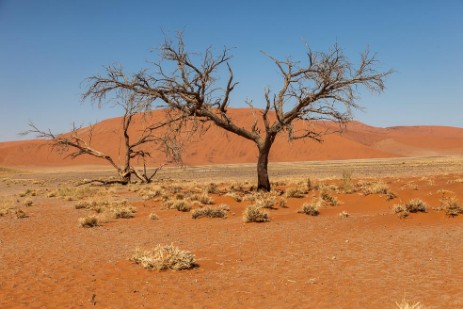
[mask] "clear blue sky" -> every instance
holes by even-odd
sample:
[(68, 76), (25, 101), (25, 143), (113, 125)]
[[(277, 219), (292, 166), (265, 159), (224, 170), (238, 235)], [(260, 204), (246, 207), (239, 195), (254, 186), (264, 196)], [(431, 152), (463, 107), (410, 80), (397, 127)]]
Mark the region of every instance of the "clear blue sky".
[(376, 52), (383, 70), (394, 68), (397, 72), (388, 78), (386, 91), (381, 95), (371, 95), (365, 90), (359, 102), (366, 110), (355, 114), (358, 120), (374, 126), (414, 125), (421, 124), (463, 126), (463, 0), (407, 0), (391, 0), (273, 1), (197, 1), (41, 0), (0, 0), (0, 141), (19, 139), (17, 133), (26, 129), (28, 121), (32, 119), (40, 128), (49, 128), (56, 132), (66, 132), (73, 124), (86, 124), (119, 115), (119, 110), (112, 108), (98, 109), (89, 102), (81, 102), (81, 82), (87, 77), (102, 71), (102, 65), (121, 63), (129, 73), (150, 65), (146, 61), (157, 59), (152, 50), (161, 44), (166, 33), (173, 36), (177, 30), (183, 30), (188, 49), (199, 51), (210, 46), (220, 49), (224, 46), (234, 47), (232, 63), (236, 78), (240, 83), (232, 99), (232, 106), (244, 106), (243, 99), (250, 98), (257, 104), (261, 101), (264, 87), (278, 88), (277, 71), (269, 60), (260, 53), (261, 49), (278, 57), (292, 56), (302, 58), (305, 41), (315, 50), (327, 50), (336, 40), (353, 61), (367, 47)]

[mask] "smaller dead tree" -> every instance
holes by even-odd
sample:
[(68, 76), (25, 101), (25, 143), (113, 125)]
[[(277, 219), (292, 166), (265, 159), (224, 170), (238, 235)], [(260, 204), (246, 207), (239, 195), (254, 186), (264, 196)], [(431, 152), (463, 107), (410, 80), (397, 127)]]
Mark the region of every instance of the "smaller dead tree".
[[(143, 183), (150, 183), (157, 173), (165, 164), (162, 164), (149, 173), (147, 165), (148, 160), (152, 155), (147, 149), (147, 144), (154, 144), (158, 145), (158, 149), (165, 153), (167, 157), (171, 157), (170, 162), (180, 163), (182, 145), (178, 138), (181, 131), (182, 120), (186, 117), (165, 110), (165, 118), (161, 121), (144, 126), (141, 131), (135, 133), (131, 130), (135, 121), (134, 117), (138, 114), (146, 113), (142, 118), (148, 113), (134, 98), (123, 91), (119, 91), (117, 104), (123, 108), (122, 124), (123, 150), (123, 158), (122, 163), (118, 163), (112, 156), (98, 150), (91, 146), (92, 139), (94, 134), (94, 126), (90, 126), (87, 132), (83, 132), (81, 127), (73, 127), (71, 132), (64, 134), (54, 134), (50, 131), (46, 131), (40, 130), (34, 123), (29, 123), (30, 129), (22, 134), (35, 134), (38, 138), (50, 140), (52, 150), (56, 150), (62, 154), (72, 151), (65, 157), (76, 158), (83, 155), (87, 155), (106, 160), (117, 172), (119, 178), (113, 179), (93, 179), (85, 183), (99, 182), (97, 183), (110, 184), (114, 183), (127, 184), (132, 181), (133, 176)], [(134, 162), (141, 162), (143, 166), (142, 170), (137, 170), (134, 165)], [(164, 128), (169, 128), (161, 133), (157, 132)]]

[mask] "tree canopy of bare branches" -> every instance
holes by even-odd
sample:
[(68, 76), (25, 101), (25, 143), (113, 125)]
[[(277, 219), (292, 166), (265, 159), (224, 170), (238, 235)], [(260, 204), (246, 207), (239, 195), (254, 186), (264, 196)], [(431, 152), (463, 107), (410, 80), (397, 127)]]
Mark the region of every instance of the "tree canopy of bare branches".
[[(268, 160), (270, 150), (278, 134), (286, 132), (289, 140), (306, 138), (322, 142), (325, 131), (316, 130), (313, 126), (306, 126), (301, 129), (294, 126), (298, 120), (308, 123), (321, 120), (333, 121), (342, 125), (352, 119), (352, 111), (358, 107), (359, 88), (363, 87), (373, 92), (382, 92), (384, 88), (384, 80), (392, 71), (382, 72), (377, 71), (377, 59), (367, 50), (363, 53), (357, 65), (352, 64), (337, 43), (327, 52), (317, 52), (308, 48), (305, 61), (297, 61), (290, 58), (280, 60), (265, 54), (275, 65), (281, 78), (281, 84), (278, 91), (264, 90), (262, 108), (256, 109), (248, 101), (255, 120), (246, 127), (237, 124), (230, 116), (228, 109), (232, 93), (238, 84), (234, 79), (233, 71), (229, 62), (231, 58), (230, 50), (225, 48), (216, 55), (210, 47), (199, 55), (186, 50), (181, 32), (174, 41), (167, 40), (160, 46), (160, 60), (152, 65), (154, 70), (150, 73), (145, 69), (128, 77), (119, 66), (110, 66), (106, 68), (106, 74), (88, 78), (89, 86), (83, 97), (102, 103), (108, 94), (120, 89), (128, 91), (140, 104), (147, 106), (156, 101), (161, 102), (164, 107), (175, 110), (188, 117), (211, 122), (223, 129), (238, 135), (255, 143), (259, 153), (257, 165), (258, 190), (269, 191)], [(226, 82), (219, 83), (219, 74), (227, 75)]]

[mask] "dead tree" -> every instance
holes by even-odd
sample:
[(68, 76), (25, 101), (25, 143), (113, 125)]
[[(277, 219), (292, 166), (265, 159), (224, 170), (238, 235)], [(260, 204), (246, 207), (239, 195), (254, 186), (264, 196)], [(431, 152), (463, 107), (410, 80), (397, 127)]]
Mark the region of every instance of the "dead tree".
[[(175, 43), (167, 40), (161, 47), (160, 60), (154, 64), (154, 73), (143, 70), (129, 78), (117, 67), (107, 67), (107, 74), (89, 77), (90, 85), (84, 96), (100, 102), (109, 93), (117, 89), (124, 89), (131, 92), (139, 101), (150, 104), (156, 100), (162, 101), (166, 107), (176, 110), (189, 117), (211, 122), (223, 129), (238, 135), (255, 143), (259, 152), (257, 165), (258, 190), (269, 191), (270, 187), (268, 172), (269, 152), (278, 134), (286, 131), (289, 141), (306, 138), (321, 142), (326, 131), (314, 129), (311, 122), (323, 120), (343, 124), (352, 119), (352, 110), (359, 108), (356, 103), (359, 94), (358, 87), (362, 86), (373, 92), (382, 92), (384, 88), (384, 80), (392, 71), (378, 72), (376, 68), (377, 60), (367, 50), (362, 54), (358, 65), (352, 64), (345, 56), (342, 49), (336, 44), (328, 52), (318, 52), (308, 49), (305, 62), (296, 61), (291, 58), (280, 60), (267, 55), (277, 68), (282, 80), (281, 87), (277, 93), (265, 88), (263, 108), (255, 110), (250, 101), (251, 111), (254, 115), (254, 121), (244, 128), (233, 120), (228, 112), (231, 94), (237, 85), (229, 61), (231, 57), (229, 49), (225, 48), (216, 56), (210, 48), (200, 55), (186, 51), (183, 38), (180, 33)], [(220, 85), (218, 77), (221, 73), (227, 75), (227, 80)], [(310, 124), (303, 128), (295, 126), (296, 122)]]
[[(93, 179), (85, 183), (98, 182), (104, 184), (118, 183), (123, 184), (127, 184), (131, 182), (133, 176), (143, 183), (150, 183), (155, 175), (166, 164), (162, 164), (151, 172), (148, 171), (147, 164), (147, 159), (151, 157), (151, 153), (145, 148), (149, 144), (158, 144), (160, 149), (170, 156), (178, 164), (181, 160), (181, 146), (177, 139), (179, 131), (179, 124), (185, 116), (177, 113), (176, 115), (166, 113), (167, 116), (157, 123), (152, 123), (143, 127), (141, 131), (136, 133), (130, 131), (136, 115), (146, 112), (139, 103), (134, 101), (134, 97), (122, 90), (118, 94), (118, 104), (125, 110), (121, 120), (122, 128), (120, 132), (123, 138), (123, 160), (120, 164), (111, 156), (96, 149), (91, 146), (91, 142), (94, 134), (94, 126), (90, 126), (88, 132), (82, 132), (81, 128), (74, 127), (71, 132), (64, 134), (54, 134), (50, 131), (44, 131), (40, 129), (32, 123), (29, 124), (30, 129), (22, 134), (28, 134), (33, 133), (39, 138), (43, 138), (50, 141), (52, 150), (56, 150), (61, 153), (65, 153), (71, 150), (67, 157), (74, 158), (84, 155), (88, 155), (105, 160), (113, 167), (115, 168), (118, 174), (118, 178), (106, 180), (98, 179)], [(141, 160), (143, 164), (143, 169), (138, 171), (133, 164)], [(174, 128), (175, 124), (175, 129), (158, 134), (157, 131), (165, 127)]]

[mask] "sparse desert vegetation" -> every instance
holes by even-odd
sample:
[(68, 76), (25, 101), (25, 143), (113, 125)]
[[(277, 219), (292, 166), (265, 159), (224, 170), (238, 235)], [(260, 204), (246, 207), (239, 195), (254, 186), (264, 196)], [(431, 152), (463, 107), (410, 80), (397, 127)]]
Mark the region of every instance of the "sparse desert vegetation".
[[(460, 175), (427, 177), (369, 178), (349, 176), (319, 178), (311, 175), (309, 188), (306, 176), (281, 178), (273, 181), (274, 190), (267, 193), (256, 191), (251, 182), (232, 177), (229, 182), (207, 178), (203, 181), (166, 177), (152, 184), (132, 184), (128, 186), (75, 185), (71, 182), (32, 180), (17, 180), (10, 173), (10, 180), (1, 182), (0, 219), (2, 255), (9, 265), (17, 265), (17, 255), (34, 243), (33, 249), (23, 256), (28, 262), (21, 266), (29, 271), (14, 272), (0, 268), (2, 276), (16, 285), (5, 285), (6, 291), (24, 303), (19, 289), (27, 291), (24, 279), (33, 282), (44, 279), (44, 275), (30, 276), (41, 257), (51, 254), (57, 258), (50, 264), (50, 271), (55, 277), (72, 275), (77, 284), (60, 280), (53, 284), (54, 289), (78, 290), (91, 287), (91, 283), (84, 273), (78, 272), (71, 264), (77, 265), (88, 274), (93, 272), (103, 288), (94, 299), (97, 303), (114, 304), (109, 292), (115, 290), (141, 307), (143, 300), (137, 293), (124, 294), (124, 287), (116, 283), (115, 278), (122, 278), (141, 291), (143, 286), (138, 280), (150, 283), (149, 291), (183, 290), (188, 289), (191, 277), (199, 283), (190, 289), (196, 293), (219, 293), (213, 289), (220, 288), (221, 299), (228, 299), (227, 304), (220, 302), (223, 306), (251, 301), (239, 292), (232, 298), (223, 297), (223, 291), (231, 295), (237, 290), (258, 293), (257, 282), (270, 282), (278, 288), (269, 298), (251, 298), (270, 306), (288, 294), (309, 304), (315, 295), (344, 295), (354, 307), (365, 297), (378, 307), (393, 307), (406, 289), (408, 295), (430, 305), (445, 304), (432, 291), (420, 289), (416, 284), (423, 286), (425, 277), (415, 276), (416, 265), (432, 262), (433, 268), (420, 267), (420, 271), (436, 278), (453, 278), (463, 267), (459, 259), (449, 264), (432, 261), (449, 259), (449, 253), (458, 258), (459, 245), (444, 235), (463, 237), (462, 223), (463, 215), (461, 203)], [(398, 247), (405, 258), (401, 260), (409, 271), (383, 260), (397, 254)], [(395, 291), (397, 281), (384, 277), (379, 268), (398, 276), (407, 284)], [(343, 280), (367, 293), (335, 288), (338, 281)], [(190, 271), (153, 273), (137, 268), (134, 263), (152, 270), (186, 269)], [(360, 278), (375, 276), (378, 280), (360, 280), (350, 281), (339, 274)], [(291, 266), (284, 273), (289, 279), (281, 280), (280, 267)], [(174, 243), (192, 252), (184, 251), (175, 246), (156, 246), (163, 243)], [(378, 260), (379, 266), (363, 262), (365, 257)], [(49, 302), (56, 303), (61, 298), (51, 292)], [(386, 197), (389, 192), (398, 192), (393, 202)], [(319, 300), (329, 306), (341, 305), (335, 301)], [(288, 285), (299, 286), (301, 290), (284, 290)], [(209, 303), (203, 294), (198, 294), (201, 303)], [(176, 296), (184, 303), (187, 296), (180, 293)], [(144, 248), (133, 253), (134, 243)], [(407, 308), (403, 302), (396, 304), (397, 308)], [(413, 308), (424, 308), (412, 303), (406, 303)], [(410, 188), (409, 183), (417, 184), (418, 189)], [(350, 260), (363, 267), (360, 271)], [(252, 222), (267, 222), (272, 223), (259, 225)], [(47, 242), (41, 240), (50, 232)], [(270, 265), (271, 269), (264, 269), (261, 265)], [(415, 241), (419, 232), (420, 242)], [(389, 240), (400, 239), (400, 243)], [(187, 266), (190, 261), (194, 267)]]

